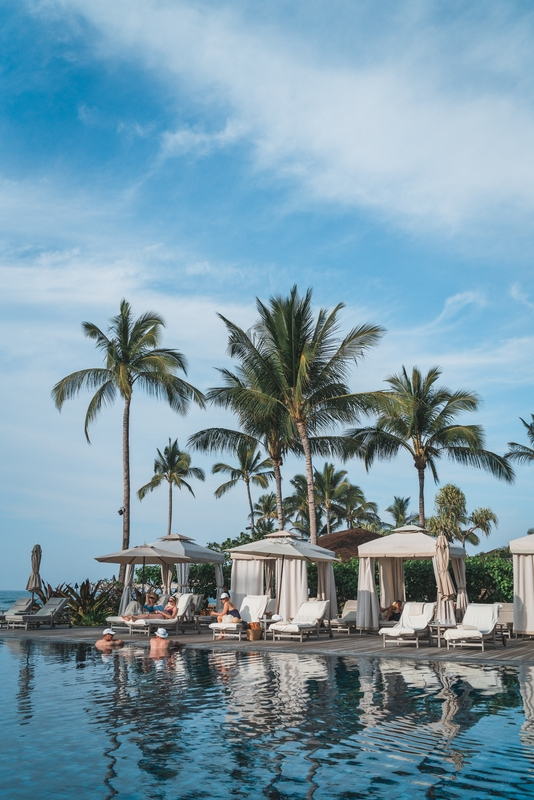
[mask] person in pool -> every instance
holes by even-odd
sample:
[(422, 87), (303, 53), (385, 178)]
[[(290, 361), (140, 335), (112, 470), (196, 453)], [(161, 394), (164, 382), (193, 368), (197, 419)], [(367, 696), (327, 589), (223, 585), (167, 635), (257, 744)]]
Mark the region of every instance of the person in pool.
[(149, 611), (138, 615), (123, 615), (123, 619), (130, 622), (142, 619), (154, 619), (171, 620), (175, 618), (177, 614), (177, 603), (175, 597), (170, 597), (165, 608), (161, 607), (161, 610), (157, 609), (153, 611)]
[(96, 641), (95, 645), (101, 652), (108, 653), (112, 652), (113, 649), (122, 647), (125, 643), (121, 640), (115, 640), (115, 632), (112, 628), (108, 628), (103, 631), (102, 638)]
[(150, 656), (153, 658), (163, 658), (170, 655), (171, 650), (179, 648), (182, 645), (176, 640), (170, 640), (168, 632), (165, 628), (158, 628), (154, 636), (150, 641)]
[(220, 614), (217, 615), (217, 622), (220, 623), (224, 621), (223, 618), (227, 616), (233, 617), (236, 623), (241, 620), (239, 611), (233, 604), (230, 599), (228, 592), (223, 592), (220, 598), (223, 603), (223, 608)]

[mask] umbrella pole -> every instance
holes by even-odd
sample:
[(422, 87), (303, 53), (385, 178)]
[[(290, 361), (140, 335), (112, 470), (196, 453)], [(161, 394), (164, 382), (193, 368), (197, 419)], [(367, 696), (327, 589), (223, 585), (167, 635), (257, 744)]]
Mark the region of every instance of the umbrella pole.
[(142, 575), (142, 592), (144, 598), (145, 590), (145, 558), (143, 558)]

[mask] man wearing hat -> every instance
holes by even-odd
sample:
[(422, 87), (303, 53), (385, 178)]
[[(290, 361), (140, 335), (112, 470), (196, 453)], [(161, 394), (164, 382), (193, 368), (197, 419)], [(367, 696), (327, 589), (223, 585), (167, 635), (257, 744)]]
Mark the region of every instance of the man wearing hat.
[(170, 655), (170, 650), (181, 646), (177, 640), (169, 640), (169, 636), (168, 632), (165, 628), (161, 627), (156, 630), (155, 635), (150, 641), (150, 656), (157, 658), (161, 658)]
[(115, 632), (112, 628), (108, 628), (103, 631), (102, 638), (94, 643), (96, 647), (103, 652), (109, 653), (114, 648), (118, 647), (122, 647), (125, 643), (121, 640), (115, 640)]

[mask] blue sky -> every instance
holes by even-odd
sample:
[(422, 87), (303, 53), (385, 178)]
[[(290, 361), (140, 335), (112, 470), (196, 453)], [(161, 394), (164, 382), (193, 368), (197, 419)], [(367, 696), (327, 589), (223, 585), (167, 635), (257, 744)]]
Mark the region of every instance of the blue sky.
[[(503, 453), (509, 440), (524, 440), (520, 418), (532, 414), (534, 285), (532, 276), (534, 188), (534, 17), (530, 4), (516, 3), (319, 2), (217, 3), (120, 0), (8, 0), (0, 4), (1, 69), (0, 140), (0, 294), (2, 334), (1, 526), (4, 545), (0, 587), (21, 588), (26, 581), (32, 544), (43, 546), (43, 575), (53, 583), (108, 574), (92, 557), (116, 549), (120, 540), (121, 473), (120, 406), (105, 412), (94, 428), (91, 447), (84, 442), (83, 419), (88, 397), (69, 403), (60, 416), (50, 400), (50, 389), (65, 373), (99, 363), (94, 347), (81, 334), (82, 319), (104, 325), (125, 296), (137, 313), (154, 308), (167, 320), (166, 342), (187, 354), (190, 380), (204, 389), (216, 383), (214, 367), (227, 364), (224, 330), (216, 311), (248, 327), (255, 320), (254, 297), (312, 285), (318, 306), (345, 302), (344, 326), (372, 320), (388, 328), (383, 342), (353, 373), (353, 389), (379, 388), (384, 378), (402, 367), (442, 365), (445, 385), (477, 390), (484, 401), (476, 420), (485, 426), (489, 448)], [(532, 470), (520, 467), (514, 487), (443, 462), (440, 478), (463, 486), (469, 506), (491, 505), (501, 523), (486, 546), (501, 545), (532, 527)], [(193, 410), (185, 419), (141, 395), (135, 397), (132, 424), (132, 488), (149, 480), (156, 447), (213, 424), (232, 424), (222, 412)], [(205, 543), (242, 530), (246, 511), (244, 491), (213, 499), (218, 481), (212, 475), (193, 497), (176, 496), (177, 528)], [(403, 457), (365, 472), (357, 461), (348, 465), (349, 475), (383, 511), (395, 494), (416, 497), (416, 472)], [(150, 541), (164, 533), (166, 512), (164, 491), (133, 505), (132, 542)], [(303, 464), (288, 460), (285, 483)], [(427, 482), (427, 505), (431, 509), (435, 488)], [(195, 457), (208, 472), (213, 459)]]

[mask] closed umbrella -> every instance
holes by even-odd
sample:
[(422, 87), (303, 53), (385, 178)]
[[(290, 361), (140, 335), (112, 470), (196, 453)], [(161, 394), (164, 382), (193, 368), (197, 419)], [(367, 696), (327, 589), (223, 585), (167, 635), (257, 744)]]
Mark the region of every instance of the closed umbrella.
[(437, 606), (436, 619), (441, 621), (450, 620), (454, 620), (454, 608), (451, 602), (456, 594), (454, 585), (448, 570), (450, 555), (448, 541), (442, 533), (438, 538), (436, 544), (436, 553), (433, 560), (435, 574), (437, 586)]
[(31, 559), (31, 565), (32, 571), (26, 586), (26, 591), (31, 592), (32, 596), (32, 605), (34, 598), (34, 594), (41, 589), (41, 580), (39, 572), (42, 554), (41, 545), (37, 544), (32, 548)]

